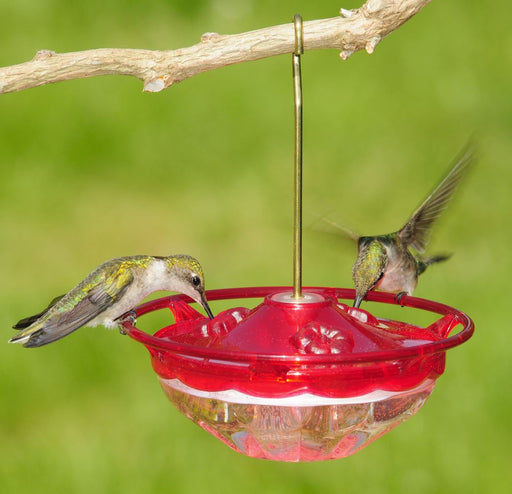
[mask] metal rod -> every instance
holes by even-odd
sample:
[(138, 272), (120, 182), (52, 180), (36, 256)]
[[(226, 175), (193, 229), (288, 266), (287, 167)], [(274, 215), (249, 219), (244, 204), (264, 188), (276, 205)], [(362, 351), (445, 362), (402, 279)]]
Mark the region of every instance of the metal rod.
[(294, 96), (294, 128), (295, 132), (294, 139), (295, 143), (294, 150), (294, 231), (294, 271), (293, 298), (298, 299), (302, 298), (302, 167), (303, 155), (302, 150), (303, 146), (302, 109), (301, 55), (304, 51), (303, 42), (303, 24), (301, 14), (294, 15), (295, 43), (295, 49), (292, 57)]

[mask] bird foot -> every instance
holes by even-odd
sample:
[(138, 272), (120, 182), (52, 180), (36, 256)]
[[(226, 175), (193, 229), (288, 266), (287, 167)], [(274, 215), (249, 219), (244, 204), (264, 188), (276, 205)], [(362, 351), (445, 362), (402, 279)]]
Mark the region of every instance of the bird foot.
[(401, 307), (404, 307), (404, 303), (403, 305), (402, 302), (403, 297), (408, 295), (408, 293), (406, 292), (399, 292), (394, 298), (395, 301), (398, 305), (399, 303)]
[(126, 333), (123, 328), (122, 324), (126, 322), (128, 322), (133, 325), (135, 325), (137, 320), (137, 315), (135, 310), (131, 310), (116, 318), (115, 321), (119, 323), (118, 324), (119, 332), (123, 335), (127, 334)]

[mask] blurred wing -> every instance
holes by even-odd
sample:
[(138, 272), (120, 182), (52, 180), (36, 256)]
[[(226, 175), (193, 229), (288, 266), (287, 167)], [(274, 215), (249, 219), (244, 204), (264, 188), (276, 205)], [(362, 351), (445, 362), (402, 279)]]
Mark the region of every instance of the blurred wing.
[(322, 217), (320, 220), (320, 224), (315, 226), (314, 229), (321, 232), (335, 235), (344, 237), (357, 243), (360, 237), (358, 234), (346, 227), (326, 217)]
[(424, 252), (428, 243), (432, 226), (434, 222), (438, 217), (446, 208), (454, 192), (465, 173), (468, 167), (474, 160), (474, 153), (472, 147), (468, 146), (464, 151), (461, 156), (448, 174), (417, 210), (416, 210), (403, 228), (397, 232), (401, 240), (406, 246), (410, 246), (419, 252)]

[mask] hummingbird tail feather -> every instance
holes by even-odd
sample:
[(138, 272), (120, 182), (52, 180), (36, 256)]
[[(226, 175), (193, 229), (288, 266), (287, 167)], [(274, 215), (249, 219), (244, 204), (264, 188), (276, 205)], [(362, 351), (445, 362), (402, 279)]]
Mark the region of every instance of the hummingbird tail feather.
[(60, 300), (65, 296), (61, 295), (54, 298), (44, 310), (37, 314), (24, 318), (19, 321), (14, 325), (13, 324), (13, 329), (21, 330), (27, 328), (37, 321), (37, 320), (43, 316)]
[(418, 269), (418, 275), (423, 273), (427, 268), (429, 266), (436, 263), (441, 262), (448, 260), (451, 256), (453, 254), (441, 254), (418, 260), (418, 265), (417, 263)]
[(60, 339), (79, 328), (71, 326), (65, 327), (53, 328), (49, 332), (45, 327), (35, 326), (37, 327), (26, 330), (20, 332), (15, 336), (9, 340), (9, 343), (22, 343), (25, 348), (39, 347)]
[(7, 341), (10, 343), (22, 343), (26, 341), (30, 338), (30, 334), (25, 335), (21, 333), (18, 334)]
[(438, 255), (432, 256), (423, 260), (423, 263), (427, 266), (429, 266), (436, 263), (445, 261), (449, 259), (452, 255), (453, 254), (442, 254)]
[(40, 318), (44, 313), (40, 313), (32, 316), (27, 317), (22, 319), (12, 326), (13, 329), (19, 330), (27, 328), (30, 326)]
[(28, 343), (31, 338), (35, 335), (42, 330), (41, 325), (39, 325), (31, 328), (25, 329), (21, 331), (9, 340), (9, 343), (21, 343), (25, 344)]

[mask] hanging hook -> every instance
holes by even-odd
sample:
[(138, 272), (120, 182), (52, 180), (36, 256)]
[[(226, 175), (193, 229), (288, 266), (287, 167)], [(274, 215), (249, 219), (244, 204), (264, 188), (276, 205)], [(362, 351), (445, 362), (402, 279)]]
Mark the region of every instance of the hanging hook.
[(302, 93), (301, 70), (301, 60), (300, 55), (304, 53), (303, 40), (303, 24), (301, 14), (294, 15), (295, 45), (294, 52), (292, 56), (293, 79), (294, 89), (294, 136), (295, 140), (294, 153), (294, 180), (295, 184), (294, 201), (294, 271), (293, 298), (298, 299), (302, 298), (302, 151), (303, 145), (302, 116)]

